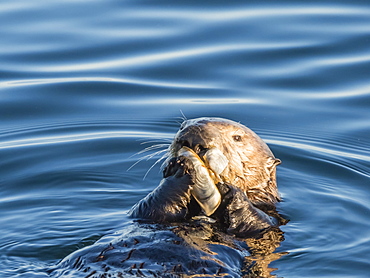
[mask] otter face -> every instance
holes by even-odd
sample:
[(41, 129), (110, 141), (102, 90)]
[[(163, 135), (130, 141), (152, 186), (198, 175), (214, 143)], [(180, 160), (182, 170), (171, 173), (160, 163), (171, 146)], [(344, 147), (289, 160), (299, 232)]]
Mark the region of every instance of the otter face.
[(228, 164), (220, 174), (221, 179), (225, 182), (240, 188), (245, 192), (252, 203), (257, 206), (272, 206), (280, 200), (277, 190), (275, 172), (280, 160), (276, 159), (266, 144), (252, 131), (243, 125), (230, 120), (218, 118), (199, 118), (188, 120), (183, 122), (170, 147), (170, 157), (174, 157), (179, 156), (179, 151), (183, 146), (192, 149), (201, 159), (206, 153), (208, 149), (215, 148), (222, 152), (228, 161)]

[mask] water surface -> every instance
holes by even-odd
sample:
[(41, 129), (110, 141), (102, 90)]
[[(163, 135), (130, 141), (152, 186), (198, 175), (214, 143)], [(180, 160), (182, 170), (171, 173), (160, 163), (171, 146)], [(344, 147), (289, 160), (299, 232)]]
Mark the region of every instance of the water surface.
[(156, 187), (161, 177), (158, 164), (143, 178), (158, 156), (143, 161), (127, 171), (139, 158), (138, 152), (152, 144), (165, 143), (172, 139), (182, 117), (219, 116), (242, 122), (260, 135), (283, 162), (278, 168), (278, 183), (283, 200), (278, 209), (291, 220), (283, 229), (286, 239), (276, 251), (289, 253), (270, 264), (276, 277), (367, 277), (370, 269), (369, 179), (370, 161), (370, 5), (365, 1), (279, 1), (184, 1), (177, 3), (170, 1), (41, 1), (7, 0), (0, 2), (0, 120), (0, 277), (48, 277), (43, 269), (54, 264), (75, 250), (91, 244), (104, 235), (121, 229), (127, 221), (125, 214), (132, 205)]

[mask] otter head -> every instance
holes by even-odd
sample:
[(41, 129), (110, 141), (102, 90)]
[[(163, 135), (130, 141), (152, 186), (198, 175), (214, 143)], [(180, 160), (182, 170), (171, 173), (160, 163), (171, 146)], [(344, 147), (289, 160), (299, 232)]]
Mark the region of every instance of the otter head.
[(176, 135), (173, 142), (170, 147), (170, 158), (175, 157), (179, 155), (179, 150), (183, 147), (188, 147), (201, 157), (211, 148), (216, 148), (221, 151), (228, 161), (228, 166), (219, 174), (222, 180), (243, 190), (251, 202), (258, 207), (270, 207), (280, 200), (276, 184), (276, 167), (281, 161), (276, 159), (266, 144), (252, 131), (248, 128), (240, 124), (233, 121), (219, 118), (198, 118), (184, 121)]

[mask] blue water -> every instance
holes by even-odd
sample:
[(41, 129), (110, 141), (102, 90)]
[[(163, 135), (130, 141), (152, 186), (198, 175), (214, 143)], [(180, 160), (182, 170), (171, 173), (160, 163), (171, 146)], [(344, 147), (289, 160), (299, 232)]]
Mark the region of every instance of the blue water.
[(84, 1), (2, 0), (0, 7), (0, 277), (48, 277), (43, 269), (53, 265), (75, 250), (93, 243), (102, 236), (121, 229), (127, 221), (125, 214), (132, 205), (156, 187), (161, 178), (159, 166), (155, 167), (143, 178), (158, 156), (142, 161), (127, 171), (142, 155), (134, 155), (154, 143), (165, 143), (172, 139), (182, 117), (219, 116), (242, 122), (260, 135), (283, 162), (278, 168), (278, 184), (283, 200), (278, 210), (291, 221), (283, 227), (285, 239), (275, 251), (288, 253), (271, 263), (272, 275), (279, 277), (368, 277), (370, 268), (370, 2), (366, 1), (167, 1), (132, 1), (104, 0)]

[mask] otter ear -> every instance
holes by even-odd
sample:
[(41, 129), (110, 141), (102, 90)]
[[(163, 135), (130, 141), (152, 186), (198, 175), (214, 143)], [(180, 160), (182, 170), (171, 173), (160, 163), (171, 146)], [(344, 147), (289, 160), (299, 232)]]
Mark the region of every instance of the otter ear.
[(275, 158), (274, 162), (274, 166), (277, 166), (281, 164), (283, 162), (279, 159)]
[(277, 191), (276, 178), (276, 166), (280, 164), (281, 164), (281, 160), (273, 157), (269, 157), (267, 163), (266, 171), (267, 171), (269, 178), (269, 179), (268, 183), (272, 191), (271, 195), (273, 196), (273, 202), (280, 201), (280, 199), (279, 195)]
[(271, 173), (275, 168), (276, 168), (276, 166), (282, 163), (281, 160), (273, 157), (269, 157), (267, 161), (267, 167)]

